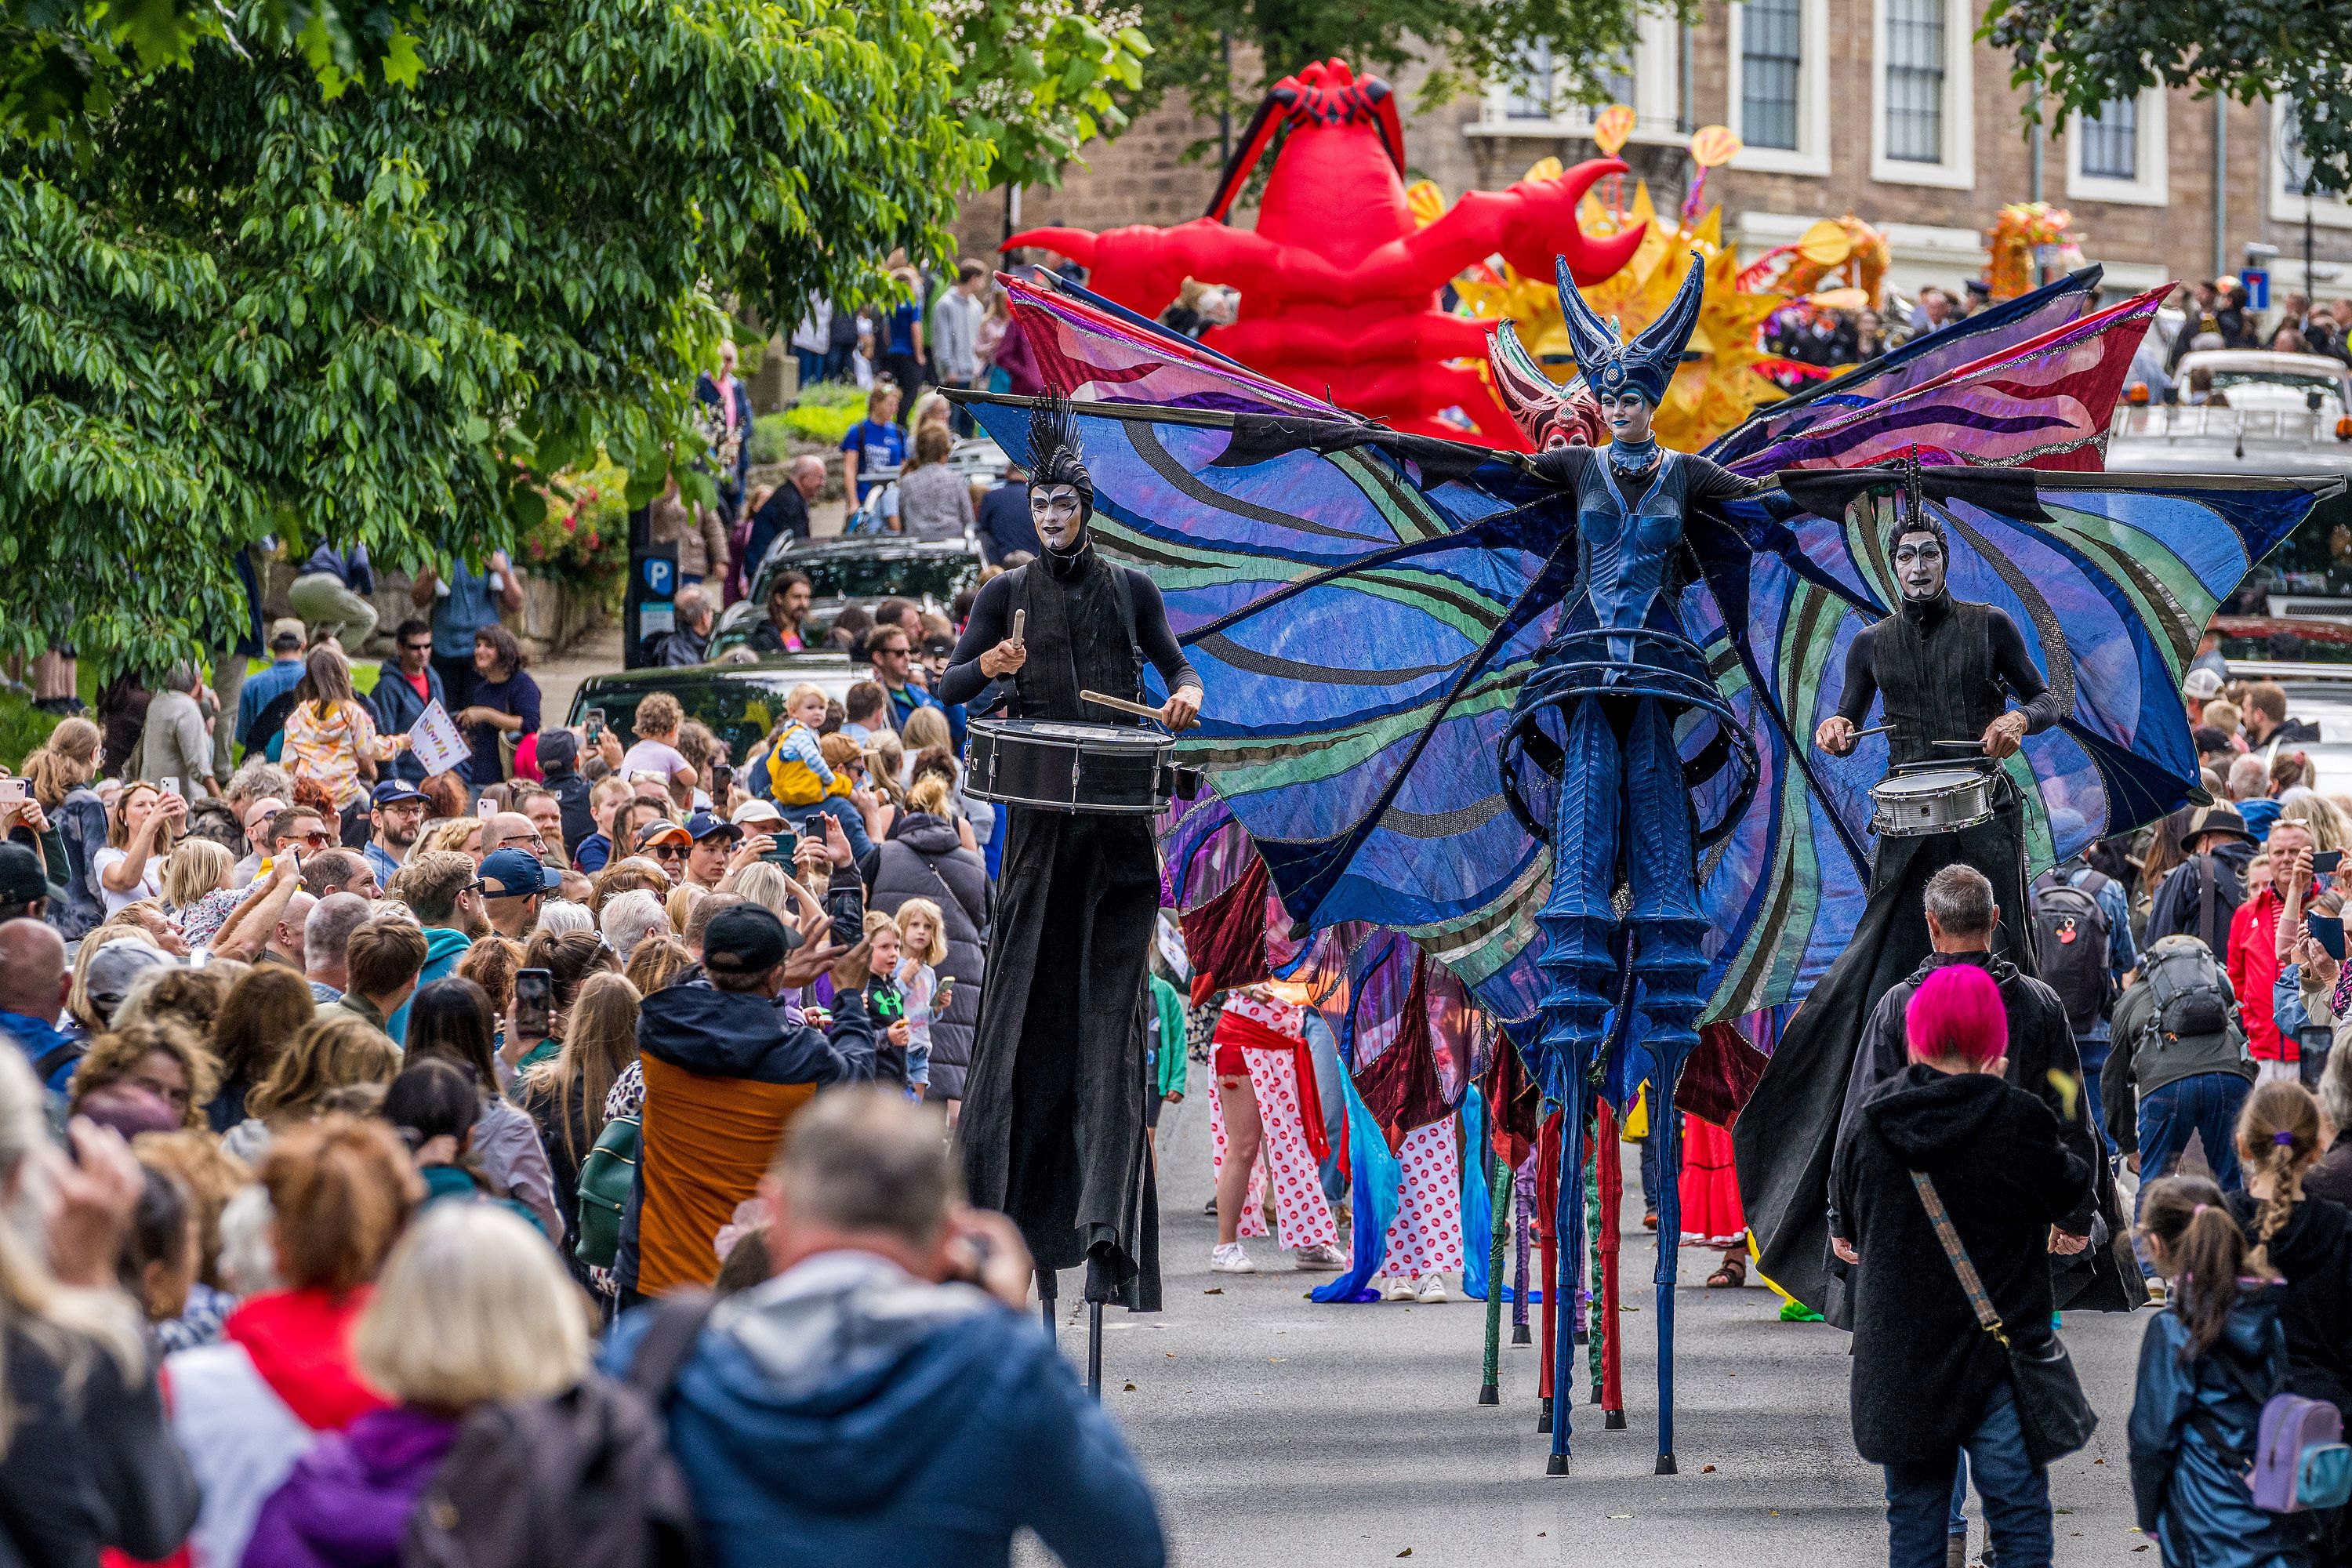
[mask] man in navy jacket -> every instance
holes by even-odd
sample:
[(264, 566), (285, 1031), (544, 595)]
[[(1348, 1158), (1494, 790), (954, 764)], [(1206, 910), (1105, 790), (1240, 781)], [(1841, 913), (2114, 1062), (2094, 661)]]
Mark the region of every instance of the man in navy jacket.
[[(379, 679), (371, 698), (380, 733), (406, 733), (432, 701), (446, 704), (441, 679), (432, 666), (433, 641), (430, 626), (420, 618), (404, 620), (394, 633), (395, 658), (383, 660)], [(404, 749), (383, 766), (384, 776), (416, 784), (426, 776), (425, 766), (412, 749)]]

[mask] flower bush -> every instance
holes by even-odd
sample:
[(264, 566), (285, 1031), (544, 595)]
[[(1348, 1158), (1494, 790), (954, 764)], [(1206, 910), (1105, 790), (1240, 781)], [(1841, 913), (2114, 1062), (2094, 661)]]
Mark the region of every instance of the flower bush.
[(520, 544), (521, 560), (527, 570), (578, 590), (616, 599), (626, 574), (628, 549), (627, 472), (602, 458), (593, 468), (560, 473), (545, 489), (546, 511), (542, 521), (524, 530)]

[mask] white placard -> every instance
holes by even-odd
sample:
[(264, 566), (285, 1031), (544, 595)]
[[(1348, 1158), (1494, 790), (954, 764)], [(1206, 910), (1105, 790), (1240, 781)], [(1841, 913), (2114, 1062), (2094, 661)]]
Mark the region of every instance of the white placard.
[(436, 700), (420, 714), (408, 732), (413, 752), (429, 774), (446, 772), (472, 756), (457, 728), (439, 700)]

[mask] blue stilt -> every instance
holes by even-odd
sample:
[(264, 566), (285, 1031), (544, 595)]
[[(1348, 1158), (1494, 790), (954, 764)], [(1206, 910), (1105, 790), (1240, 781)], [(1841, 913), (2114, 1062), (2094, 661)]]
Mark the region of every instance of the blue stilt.
[(1658, 1261), (1655, 1268), (1659, 1392), (1657, 1475), (1678, 1474), (1674, 1450), (1673, 1340), (1675, 1294), (1678, 1272), (1680, 1136), (1679, 1113), (1673, 1108), (1673, 1089), (1683, 1064), (1677, 1059), (1660, 1068), (1667, 1084), (1659, 1100), (1664, 1121), (1660, 1124), (1659, 1155), (1663, 1192), (1659, 1194)]
[(1575, 1342), (1570, 1324), (1582, 1251), (1582, 1181), (1583, 1099), (1587, 1089), (1583, 1064), (1571, 1053), (1564, 1064), (1560, 1124), (1561, 1148), (1559, 1193), (1554, 1228), (1559, 1239), (1557, 1277), (1549, 1282), (1562, 1304), (1556, 1343), (1551, 1421), (1552, 1447), (1546, 1472), (1550, 1475), (1566, 1475), (1571, 1425), (1571, 1390)]

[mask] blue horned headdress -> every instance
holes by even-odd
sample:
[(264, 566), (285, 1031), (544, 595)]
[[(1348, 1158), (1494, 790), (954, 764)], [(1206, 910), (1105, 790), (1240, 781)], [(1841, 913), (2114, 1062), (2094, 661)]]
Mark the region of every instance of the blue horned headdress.
[(1603, 319), (1584, 300), (1564, 258), (1556, 258), (1558, 291), (1573, 356), (1585, 381), (1598, 396), (1640, 395), (1654, 406), (1661, 403), (1701, 311), (1705, 262), (1695, 254), (1685, 279), (1666, 310), (1629, 342), (1622, 342), (1616, 319)]

